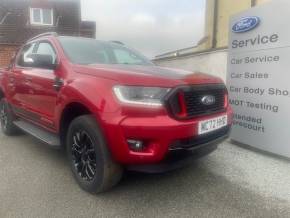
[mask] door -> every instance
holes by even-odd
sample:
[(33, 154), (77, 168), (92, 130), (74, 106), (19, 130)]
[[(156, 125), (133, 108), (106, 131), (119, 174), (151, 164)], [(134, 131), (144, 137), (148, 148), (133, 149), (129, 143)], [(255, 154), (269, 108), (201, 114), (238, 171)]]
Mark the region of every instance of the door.
[(31, 63), (31, 58), (30, 60), (29, 55), (33, 53), (35, 51), (35, 47), (36, 43), (32, 43), (30, 44), (26, 44), (21, 50), (16, 58), (16, 61), (14, 65), (8, 75), (8, 81), (9, 97), (10, 97), (13, 108), (14, 111), (18, 114), (25, 115), (25, 112), (29, 106), (28, 104), (27, 97), (31, 94), (32, 90), (29, 86), (29, 85), (25, 79), (25, 74), (29, 73), (32, 69), (33, 68), (29, 67), (29, 63)]
[[(50, 69), (34, 68), (24, 73), (24, 79), (26, 83), (30, 87), (31, 91), (27, 96), (26, 102), (29, 106), (29, 110), (33, 115), (33, 116), (38, 122), (47, 127), (53, 129), (55, 128), (55, 121), (54, 123), (57, 97), (58, 92), (53, 87), (56, 77), (55, 71)], [(54, 64), (57, 60), (56, 51), (53, 46), (49, 41), (39, 41), (36, 46), (35, 53), (38, 54), (51, 55)]]

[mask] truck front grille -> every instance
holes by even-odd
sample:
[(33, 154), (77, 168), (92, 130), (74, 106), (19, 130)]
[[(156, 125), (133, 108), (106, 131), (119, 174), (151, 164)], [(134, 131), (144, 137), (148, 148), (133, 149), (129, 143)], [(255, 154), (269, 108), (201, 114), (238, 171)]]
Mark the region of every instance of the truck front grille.
[[(175, 118), (182, 119), (189, 119), (197, 116), (208, 115), (225, 111), (227, 104), (227, 91), (226, 87), (222, 84), (215, 84), (213, 85), (200, 85), (185, 87), (181, 87), (176, 89), (169, 97), (167, 101), (168, 107), (170, 112)], [(206, 96), (214, 99), (214, 102), (210, 104), (205, 104), (202, 99), (206, 97)]]

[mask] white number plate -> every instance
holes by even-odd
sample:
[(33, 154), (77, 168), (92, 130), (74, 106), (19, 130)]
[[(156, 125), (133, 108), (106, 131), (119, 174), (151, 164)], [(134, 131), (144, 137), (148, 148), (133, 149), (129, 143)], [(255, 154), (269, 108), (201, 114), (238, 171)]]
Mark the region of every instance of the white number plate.
[(227, 115), (223, 116), (222, 116), (207, 120), (201, 121), (199, 122), (198, 127), (198, 134), (200, 135), (211, 132), (215, 130), (219, 129), (227, 125)]

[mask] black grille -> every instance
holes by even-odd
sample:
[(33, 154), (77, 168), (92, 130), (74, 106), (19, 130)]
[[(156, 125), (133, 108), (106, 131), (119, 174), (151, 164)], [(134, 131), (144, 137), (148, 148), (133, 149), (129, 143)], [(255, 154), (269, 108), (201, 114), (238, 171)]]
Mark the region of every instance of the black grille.
[[(182, 87), (176, 90), (169, 99), (169, 106), (172, 113), (176, 117), (178, 117), (178, 113), (182, 110), (178, 98), (178, 93), (182, 93), (184, 97), (184, 102), (186, 109), (186, 115), (183, 119), (188, 119), (193, 117), (212, 114), (220, 112), (225, 111), (225, 95), (227, 94), (227, 90), (225, 86), (220, 84), (216, 85), (196, 86)], [(202, 98), (209, 95), (214, 96), (215, 102), (210, 105), (206, 105), (202, 102)]]

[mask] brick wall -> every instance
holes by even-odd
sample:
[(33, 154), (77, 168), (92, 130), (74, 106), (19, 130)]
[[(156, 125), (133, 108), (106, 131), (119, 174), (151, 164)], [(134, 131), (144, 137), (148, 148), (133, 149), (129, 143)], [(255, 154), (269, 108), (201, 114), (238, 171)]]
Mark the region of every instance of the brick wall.
[(8, 66), (10, 62), (10, 61), (18, 47), (19, 46), (13, 45), (0, 45), (0, 68), (3, 67)]

